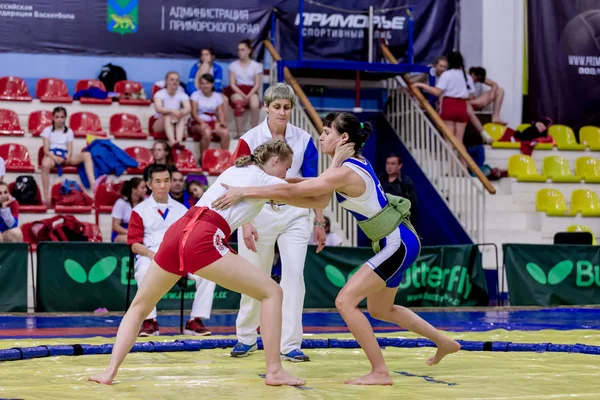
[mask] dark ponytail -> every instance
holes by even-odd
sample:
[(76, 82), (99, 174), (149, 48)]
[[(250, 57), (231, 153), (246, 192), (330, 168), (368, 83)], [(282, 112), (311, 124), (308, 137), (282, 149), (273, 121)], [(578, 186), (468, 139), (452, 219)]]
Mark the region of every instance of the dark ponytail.
[(334, 129), (339, 134), (347, 133), (349, 136), (349, 141), (355, 144), (354, 148), (355, 152), (355, 155), (360, 155), (362, 148), (368, 139), (373, 130), (371, 124), (367, 122), (361, 123), (355, 115), (345, 112), (341, 112), (339, 113), (329, 113), (323, 120), (323, 126)]
[(447, 58), (449, 67), (449, 69), (460, 69), (463, 73), (463, 74), (467, 88), (470, 90), (472, 89), (469, 84), (468, 81), (464, 66), (464, 60), (460, 52), (458, 51), (452, 51), (452, 52), (448, 54)]

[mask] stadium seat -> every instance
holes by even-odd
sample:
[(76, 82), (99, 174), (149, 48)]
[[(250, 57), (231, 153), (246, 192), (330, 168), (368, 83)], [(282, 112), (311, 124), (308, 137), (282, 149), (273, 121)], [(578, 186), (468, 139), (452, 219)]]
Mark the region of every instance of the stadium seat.
[(89, 112), (76, 112), (71, 115), (69, 121), (69, 127), (73, 130), (75, 138), (85, 138), (88, 134), (105, 137), (106, 133), (102, 129), (101, 122), (100, 118), (96, 114)]
[[(96, 87), (106, 92), (106, 88), (104, 84), (100, 80), (96, 79), (86, 79), (77, 81), (76, 85), (75, 92), (78, 92), (82, 90), (86, 90), (91, 87)], [(111, 98), (102, 99), (81, 97), (79, 100), (81, 104), (92, 104), (109, 105), (113, 103)]]
[(6, 109), (0, 109), (0, 135), (11, 136), (23, 136), (25, 132), (21, 128), (18, 116), (18, 114), (14, 111)]
[(581, 175), (586, 183), (600, 183), (600, 160), (595, 158), (585, 156), (587, 157), (581, 157), (576, 160), (576, 175)]
[(68, 94), (68, 90), (66, 84), (62, 79), (54, 78), (40, 78), (36, 85), (36, 98), (40, 99), (41, 102), (60, 103), (73, 103), (73, 98)]
[[(36, 199), (39, 203), (36, 205), (29, 205), (19, 204), (19, 211), (23, 213), (46, 213), (47, 209), (46, 205), (43, 203), (39, 187), (36, 187)], [(12, 193), (15, 183), (14, 181), (8, 185), (9, 192)]]
[(216, 176), (222, 173), (228, 168), (232, 166), (231, 159), (231, 155), (228, 150), (218, 149), (213, 149), (209, 148), (204, 151), (202, 158), (202, 170), (209, 173), (211, 175)]
[(121, 196), (120, 192), (123, 184), (123, 182), (106, 182), (99, 185), (96, 191), (94, 200), (95, 206), (97, 213), (108, 213), (110, 214), (115, 203)]
[(23, 241), (27, 243), (31, 246), (31, 251), (36, 251), (37, 244), (32, 241), (30, 237), (30, 229), (33, 222), (27, 222), (27, 223), (20, 225), (21, 230), (23, 234)]
[[(52, 186), (51, 191), (51, 204), (57, 214), (65, 213), (68, 214), (82, 214), (91, 213), (93, 208), (92, 205), (83, 205), (79, 206), (71, 205), (58, 205), (54, 204), (54, 199), (60, 196), (60, 189), (64, 182), (57, 182)], [(79, 186), (84, 193), (85, 193), (83, 188), (80, 184)]]
[(129, 139), (147, 139), (147, 133), (143, 132), (139, 118), (135, 114), (122, 113), (111, 115), (109, 126), (110, 134), (116, 138)]
[(573, 215), (580, 212), (583, 217), (600, 217), (600, 201), (596, 192), (586, 189), (578, 189), (573, 191), (571, 197), (571, 206)]
[(586, 145), (590, 150), (595, 151), (600, 151), (600, 128), (595, 126), (585, 126), (580, 129), (579, 134), (581, 143)]
[(543, 163), (542, 174), (550, 178), (553, 182), (562, 183), (580, 183), (583, 179), (583, 177), (579, 175), (573, 175), (572, 171), (571, 171), (567, 160), (560, 156), (549, 156), (544, 158)]
[(516, 149), (520, 148), (520, 144), (517, 142), (513, 142), (499, 141), (503, 136), (506, 130), (506, 126), (499, 124), (489, 122), (491, 123), (487, 123), (483, 126), (485, 131), (491, 136), (494, 141), (492, 144), (492, 148), (512, 149)]
[[(77, 166), (71, 166), (67, 165), (62, 167), (63, 174), (77, 174), (78, 170)], [(41, 169), (42, 162), (44, 155), (44, 151), (43, 146), (41, 146), (38, 151), (38, 169), (42, 170)], [(49, 172), (53, 173), (57, 173), (57, 168), (55, 167)]]
[(155, 84), (153, 84), (152, 91), (152, 98), (153, 98), (155, 93), (162, 89), (161, 87)]
[(0, 78), (0, 100), (9, 101), (14, 101), (29, 102), (33, 100), (28, 91), (27, 85), (24, 80), (18, 77), (12, 76), (6, 76)]
[(99, 228), (96, 224), (91, 223), (87, 222), (81, 222), (84, 226), (84, 233), (88, 238), (88, 242), (101, 242), (103, 241), (100, 229)]
[(29, 152), (26, 147), (20, 144), (12, 143), (0, 144), (0, 156), (5, 160), (6, 170), (8, 172), (25, 172), (32, 173), (36, 170), (31, 163)]
[(523, 123), (519, 125), (518, 125), (516, 129), (516, 131), (522, 132), (526, 129), (530, 127), (532, 125), (529, 123)]
[(571, 214), (564, 197), (562, 193), (555, 189), (540, 189), (536, 195), (536, 211), (540, 212), (544, 212), (549, 216), (571, 216)]
[(130, 174), (142, 174), (145, 168), (150, 164), (154, 163), (153, 155), (150, 149), (144, 147), (136, 146), (125, 148), (125, 152), (133, 158), (138, 162), (138, 168), (128, 168), (127, 171)]
[[(148, 129), (149, 135), (153, 137), (156, 140), (167, 140), (167, 137), (165, 132), (154, 132), (153, 128), (154, 123), (157, 119), (154, 115), (152, 116), (151, 116), (148, 122)], [(185, 139), (185, 135), (184, 133), (184, 137)]]
[(567, 228), (567, 232), (589, 232), (592, 236), (592, 245), (597, 245), (597, 241), (593, 229), (585, 225), (572, 225)]
[(581, 150), (585, 150), (586, 145), (577, 143), (573, 130), (570, 127), (563, 125), (558, 124), (550, 126), (549, 130), (549, 134), (553, 137), (559, 150), (572, 150), (576, 151)]
[(197, 174), (202, 173), (202, 168), (198, 168), (195, 162), (193, 153), (187, 149), (173, 149), (173, 155), (175, 164), (178, 170), (184, 174)]
[(34, 137), (38, 137), (46, 127), (52, 125), (52, 112), (45, 110), (38, 110), (30, 113), (28, 117), (28, 130)]
[(508, 161), (508, 176), (516, 178), (520, 182), (546, 182), (547, 177), (543, 175), (540, 175), (536, 168), (534, 160), (529, 156), (521, 154), (517, 154), (510, 157)]
[[(141, 92), (143, 90), (143, 86), (139, 82), (122, 80), (124, 81), (117, 81), (114, 87), (114, 91), (122, 95), (136, 94)], [(124, 98), (119, 98), (119, 104), (126, 105), (140, 105), (145, 106), (150, 105), (152, 101), (148, 99)]]

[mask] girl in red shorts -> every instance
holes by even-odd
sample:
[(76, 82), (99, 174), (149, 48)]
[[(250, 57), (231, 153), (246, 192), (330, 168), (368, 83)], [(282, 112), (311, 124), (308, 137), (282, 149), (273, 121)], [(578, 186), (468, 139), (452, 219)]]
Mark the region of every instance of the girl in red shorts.
[(244, 110), (249, 107), (250, 110), (251, 128), (257, 126), (258, 122), (260, 107), (259, 90), (262, 83), (262, 78), (263, 68), (261, 64), (251, 59), (252, 51), (250, 40), (243, 40), (238, 45), (238, 60), (234, 61), (229, 67), (229, 86), (224, 89), (224, 93), (229, 99), (234, 112), (237, 134), (238, 139), (241, 136), (244, 119)]
[[(238, 159), (235, 166), (223, 172), (195, 206), (169, 228), (129, 309), (120, 324), (109, 365), (104, 372), (90, 377), (91, 381), (106, 384), (111, 384), (122, 362), (134, 344), (142, 321), (162, 297), (170, 290), (180, 277), (192, 273), (224, 287), (247, 295), (261, 301), (261, 333), (263, 340), (266, 363), (266, 385), (303, 385), (303, 381), (286, 372), (281, 365), (280, 350), (283, 293), (280, 287), (258, 267), (230, 251), (227, 240), (231, 232), (258, 215), (267, 199), (247, 200), (225, 210), (216, 211), (211, 208), (211, 203), (227, 191), (220, 183), (241, 186), (262, 186), (285, 183), (283, 179), (293, 160), (293, 151), (285, 141), (271, 140), (257, 147), (252, 155)], [(297, 207), (305, 206), (315, 200), (306, 197), (286, 202)]]
[(474, 93), (474, 84), (471, 77), (467, 75), (464, 69), (464, 63), (462, 55), (457, 51), (453, 51), (447, 56), (449, 69), (443, 72), (437, 82), (435, 88), (424, 83), (416, 83), (412, 85), (422, 89), (426, 92), (441, 98), (440, 109), (440, 116), (450, 131), (458, 140), (460, 146), (466, 151), (463, 142), (464, 135), (467, 123), (469, 118), (467, 110), (467, 101), (472, 93)]

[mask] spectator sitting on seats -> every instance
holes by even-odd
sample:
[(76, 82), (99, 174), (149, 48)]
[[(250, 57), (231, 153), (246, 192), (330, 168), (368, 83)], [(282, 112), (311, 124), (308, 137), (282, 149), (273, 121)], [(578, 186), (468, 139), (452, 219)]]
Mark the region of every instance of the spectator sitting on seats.
[(186, 191), (191, 197), (190, 201), (194, 202), (194, 203), (201, 199), (204, 194), (205, 189), (203, 185), (199, 182), (194, 180), (192, 180), (187, 183)]
[(401, 172), (403, 166), (401, 157), (395, 154), (390, 154), (386, 159), (385, 173), (379, 174), (379, 179), (384, 192), (390, 194), (407, 198), (411, 203), (411, 214), (410, 219), (412, 224), (416, 227), (418, 209), (418, 203), (417, 194), (412, 180)]
[(146, 196), (146, 184), (141, 178), (135, 177), (123, 182), (121, 190), (121, 198), (116, 201), (113, 207), (111, 216), (112, 218), (112, 228), (111, 241), (115, 243), (127, 243), (127, 233), (132, 209), (138, 204), (145, 200)]
[(50, 204), (50, 194), (49, 175), (52, 168), (57, 167), (59, 176), (62, 176), (62, 165), (69, 165), (75, 166), (83, 163), (85, 167), (85, 171), (90, 184), (95, 190), (97, 184), (102, 180), (96, 180), (94, 173), (94, 166), (91, 154), (85, 150), (78, 154), (73, 154), (74, 133), (65, 123), (67, 116), (67, 112), (65, 108), (61, 107), (57, 107), (53, 109), (52, 118), (52, 125), (45, 128), (40, 135), (43, 140), (43, 152), (44, 156), (41, 163), (43, 192), (45, 204)]
[(504, 125), (508, 124), (500, 118), (500, 112), (504, 96), (504, 89), (500, 87), (497, 83), (488, 78), (486, 74), (486, 70), (482, 67), (471, 67), (469, 70), (469, 75), (471, 76), (474, 83), (484, 84), (490, 87), (491, 89), (482, 93), (469, 101), (474, 110), (481, 110), (485, 108), (493, 102), (492, 122)]
[(4, 178), (4, 176), (6, 173), (5, 161), (4, 160), (1, 156), (0, 159), (0, 183), (2, 183)]
[(23, 242), (23, 234), (18, 225), (19, 204), (10, 194), (7, 183), (0, 182), (0, 242)]
[[(433, 64), (427, 65), (435, 69), (435, 75), (436, 83), (439, 78), (443, 72), (445, 72), (448, 68), (448, 59), (444, 56), (439, 56), (434, 60)], [(409, 79), (410, 83), (423, 82), (428, 84), (429, 74), (424, 73), (420, 73), (413, 76)]]
[(224, 93), (229, 97), (231, 105), (234, 111), (237, 134), (237, 139), (241, 136), (243, 127), (244, 117), (244, 111), (247, 106), (250, 110), (251, 118), (251, 128), (257, 127), (258, 122), (260, 107), (259, 91), (262, 84), (263, 65), (250, 58), (252, 54), (252, 49), (250, 40), (243, 40), (238, 45), (238, 60), (234, 61), (229, 67), (229, 80), (230, 86), (225, 88)]
[(151, 149), (155, 164), (164, 164), (168, 166), (174, 166), (174, 160), (171, 147), (166, 141), (162, 140), (158, 140), (154, 142), (154, 143)]
[[(135, 207), (132, 212), (128, 232), (127, 243), (136, 256), (135, 269), (135, 278), (139, 286), (143, 285), (143, 281), (167, 229), (187, 212), (186, 208), (171, 198), (169, 194), (171, 187), (171, 172), (166, 166), (153, 164), (149, 167), (147, 185), (153, 190), (152, 195)], [(191, 318), (187, 321), (184, 333), (190, 335), (210, 335), (211, 333), (203, 324), (202, 319), (208, 319), (211, 312), (215, 283), (188, 274), (188, 278), (196, 280), (196, 291), (191, 314)], [(156, 318), (157, 314), (155, 306), (144, 320), (138, 336), (152, 336), (159, 335), (159, 327)]]
[(192, 129), (195, 137), (200, 137), (200, 158), (199, 162), (201, 163), (201, 158), (204, 152), (209, 146), (214, 135), (220, 142), (222, 149), (229, 150), (230, 138), (227, 127), (226, 116), (223, 103), (222, 98), (218, 93), (214, 93), (214, 78), (209, 74), (205, 74), (200, 79), (200, 90), (195, 91), (191, 96), (193, 125)]
[(195, 203), (188, 193), (184, 190), (185, 186), (185, 178), (183, 174), (174, 167), (171, 171), (172, 176), (171, 181), (171, 188), (169, 192), (171, 198), (183, 205), (188, 209), (195, 204)]
[(187, 125), (187, 117), (191, 111), (191, 107), (188, 95), (184, 92), (178, 90), (180, 80), (178, 72), (168, 72), (166, 76), (166, 87), (155, 93), (154, 98), (154, 104), (156, 112), (153, 126), (153, 130), (159, 133), (164, 132), (166, 135), (171, 146), (182, 146), (181, 144), (185, 138), (185, 129)]
[[(214, 62), (216, 57), (214, 48), (202, 48), (201, 53), (200, 62), (195, 64), (190, 71), (190, 77), (188, 80), (188, 84), (187, 89), (190, 96), (197, 90), (201, 90), (201, 84), (200, 80), (203, 75), (208, 74), (214, 77), (214, 91), (218, 93), (223, 100), (223, 105), (224, 115), (227, 116), (229, 105), (229, 99), (223, 92), (222, 82), (223, 76), (223, 68), (218, 64)], [(194, 77), (191, 76), (194, 71)]]

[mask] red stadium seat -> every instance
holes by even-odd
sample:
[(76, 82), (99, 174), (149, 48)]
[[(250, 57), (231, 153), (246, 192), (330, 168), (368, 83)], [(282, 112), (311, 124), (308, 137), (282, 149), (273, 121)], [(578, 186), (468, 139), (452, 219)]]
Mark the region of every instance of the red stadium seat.
[[(19, 204), (19, 211), (25, 213), (45, 213), (47, 210), (47, 208), (43, 202), (39, 188), (38, 186), (36, 189), (36, 199), (39, 203), (36, 205), (27, 205)], [(15, 182), (11, 182), (8, 187), (11, 194), (15, 184)]]
[(194, 158), (193, 154), (190, 150), (186, 149), (173, 149), (173, 153), (175, 165), (179, 171), (183, 174), (197, 174), (202, 173), (202, 168), (197, 167)]
[(26, 147), (20, 144), (9, 143), (0, 145), (0, 155), (5, 161), (7, 172), (27, 172), (31, 173), (35, 171), (30, 159), (30, 155)]
[(89, 112), (76, 112), (71, 115), (69, 122), (69, 127), (73, 130), (75, 138), (86, 138), (86, 134), (90, 134), (98, 136), (106, 136), (106, 133), (102, 129), (101, 122), (100, 118), (96, 114)]
[(88, 238), (88, 242), (101, 242), (103, 241), (100, 229), (99, 228), (96, 224), (91, 223), (87, 222), (81, 222), (84, 226), (84, 233)]
[(0, 100), (11, 101), (17, 101), (28, 102), (32, 101), (32, 97), (30, 95), (26, 84), (24, 80), (18, 77), (12, 76), (6, 76), (0, 78)]
[[(77, 166), (72, 166), (67, 165), (62, 167), (63, 174), (77, 174), (78, 170)], [(44, 153), (43, 146), (41, 146), (38, 151), (38, 169), (42, 170), (41, 169), (42, 162), (44, 155)], [(57, 173), (57, 168), (55, 167), (49, 172), (53, 173)]]
[(150, 149), (144, 147), (136, 146), (125, 148), (125, 152), (133, 158), (138, 162), (138, 168), (128, 168), (127, 171), (130, 174), (142, 174), (144, 169), (150, 164), (154, 163), (153, 155)]
[(54, 78), (40, 78), (36, 85), (36, 98), (40, 99), (41, 102), (62, 103), (72, 103), (73, 99), (68, 93), (68, 90), (66, 84), (62, 79)]
[[(83, 80), (79, 80), (76, 84), (75, 93), (82, 90), (86, 90), (91, 87), (97, 87), (102, 90), (106, 92), (106, 87), (100, 80), (94, 79), (87, 79)], [(81, 97), (79, 100), (81, 104), (93, 104), (108, 105), (112, 104), (112, 98), (101, 99)]]
[(152, 88), (152, 98), (154, 97), (155, 93), (162, 89), (161, 87), (155, 84), (154, 84)]
[(30, 113), (28, 119), (28, 130), (34, 137), (38, 137), (46, 127), (52, 125), (52, 112), (45, 110), (39, 110)]
[[(139, 82), (123, 80), (116, 83), (113, 90), (121, 95), (127, 95), (140, 93), (143, 87)], [(119, 98), (119, 104), (124, 105), (138, 105), (147, 106), (151, 104), (151, 100), (147, 99), (123, 98)]]
[(142, 131), (141, 123), (139, 119), (136, 115), (125, 113), (111, 115), (109, 126), (110, 134), (116, 138), (131, 139), (147, 139), (147, 134)]
[[(52, 186), (51, 191), (51, 206), (54, 207), (56, 213), (58, 214), (62, 213), (71, 214), (78, 214), (91, 213), (93, 208), (92, 205), (82, 205), (78, 206), (74, 205), (56, 205), (54, 202), (55, 199), (60, 197), (60, 189), (64, 182), (58, 182)], [(84, 193), (85, 193), (83, 188), (80, 184), (79, 186)]]
[(31, 247), (33, 251), (36, 251), (37, 244), (32, 241), (29, 234), (30, 233), (30, 229), (33, 222), (27, 222), (29, 223), (22, 224), (20, 227), (23, 234), (23, 241), (29, 244), (30, 244)]
[(113, 207), (115, 203), (121, 196), (120, 192), (122, 187), (123, 182), (106, 182), (99, 185), (96, 191), (94, 200), (95, 204), (96, 211), (100, 213), (111, 213)]
[(228, 168), (232, 166), (231, 159), (231, 155), (228, 150), (218, 149), (208, 149), (204, 151), (202, 158), (202, 170), (207, 172), (211, 175), (218, 175), (225, 171)]
[(0, 109), (0, 135), (13, 136), (23, 136), (25, 132), (21, 128), (19, 120), (17, 113), (11, 110), (5, 109)]

